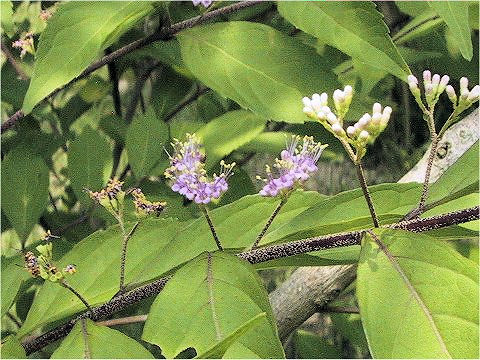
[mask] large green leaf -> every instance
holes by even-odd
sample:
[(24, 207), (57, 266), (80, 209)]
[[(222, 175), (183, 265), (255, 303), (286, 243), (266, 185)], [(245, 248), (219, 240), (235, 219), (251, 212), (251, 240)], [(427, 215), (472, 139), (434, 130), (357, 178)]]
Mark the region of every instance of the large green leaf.
[[(301, 213), (291, 220), (273, 230), (263, 239), (262, 244), (278, 241), (295, 240), (304, 238), (357, 229), (373, 227), (371, 217), (361, 189), (356, 189), (337, 194), (320, 202)], [(421, 191), (421, 184), (411, 183), (404, 184), (392, 183), (372, 186), (369, 188), (376, 212), (381, 224), (392, 223), (396, 221), (413, 208), (418, 201)]]
[(1, 193), (1, 207), (5, 214), (17, 233), (22, 243), (24, 243), (39, 218), (44, 210), (48, 200), (49, 172), (47, 167), (41, 157), (31, 153), (25, 146), (19, 146), (9, 152), (2, 162), (1, 176), (2, 180)]
[(152, 4), (148, 2), (129, 1), (120, 3), (112, 1), (91, 3), (86, 1), (80, 2), (69, 2), (61, 4), (56, 12), (48, 22), (46, 29), (41, 35), (37, 50), (35, 64), (29, 88), (25, 97), (22, 109), (25, 113), (29, 113), (36, 104), (56, 88), (67, 83), (82, 72), (97, 57), (101, 51), (113, 43), (120, 35), (153, 10)]
[(368, 235), (364, 241), (357, 273), (357, 294), (363, 326), (367, 337), (371, 354), (375, 358), (478, 358), (479, 335), (478, 316), (479, 277), (478, 268), (475, 263), (463, 257), (447, 244), (435, 240), (426, 235), (394, 230), (376, 231), (381, 246)]
[(153, 107), (150, 107), (145, 114), (141, 114), (137, 116), (127, 130), (126, 146), (129, 162), (132, 167), (134, 174), (139, 178), (149, 175), (150, 170), (156, 166), (162, 160), (164, 164), (168, 159), (164, 150), (169, 138), (169, 132), (167, 124), (157, 117)]
[(85, 326), (87, 334), (85, 337), (81, 321), (77, 322), (72, 330), (62, 342), (60, 346), (56, 349), (51, 358), (61, 359), (65, 359), (69, 358), (74, 359), (88, 358), (113, 359), (149, 359), (154, 358), (151, 353), (144, 348), (141, 344), (119, 331), (103, 326), (99, 326), (87, 318)]
[(3, 33), (3, 31), (10, 37), (12, 37), (15, 33), (13, 21), (12, 17), (13, 13), (12, 5), (13, 7), (13, 5), (11, 1), (2, 1), (0, 2), (1, 10), (1, 29)]
[[(202, 254), (178, 270), (152, 304), (142, 337), (143, 340), (159, 345), (162, 349), (162, 354), (169, 358), (175, 357), (184, 349), (192, 347), (200, 354), (222, 341), (244, 324), (260, 314), (266, 313), (267, 317), (260, 324), (240, 337), (237, 342), (259, 358), (284, 358), (283, 349), (278, 336), (274, 317), (262, 281), (251, 265), (235, 256), (222, 252)], [(236, 357), (234, 353), (228, 351), (226, 357)]]
[(312, 2), (314, 1), (298, 2), (278, 2), (278, 9), (281, 15), (301, 30), (316, 37), (349, 55), (369, 65), (386, 71), (405, 81), (410, 70), (393, 43), (388, 33), (388, 29), (383, 21), (382, 16), (376, 9), (372, 2), (362, 1)]
[[(92, 305), (99, 304), (108, 300), (118, 291), (120, 270), (121, 236), (118, 224), (104, 231), (98, 231), (76, 244), (73, 249), (57, 262), (57, 266), (62, 267), (68, 264), (76, 264), (77, 274), (68, 278), (68, 282)], [(141, 274), (151, 279), (158, 273), (152, 265), (157, 255), (161, 250), (172, 238), (180, 226), (178, 221), (158, 219), (146, 221), (139, 225), (134, 235), (128, 243), (128, 252), (126, 262), (126, 284), (130, 283)], [(27, 317), (18, 334), (22, 336), (34, 329), (47, 323), (68, 316), (85, 308), (79, 300), (65, 289), (54, 283), (46, 282), (41, 288), (36, 297)], [(133, 223), (126, 223), (127, 230), (132, 227)]]
[(1, 348), (1, 354), (3, 359), (26, 359), (27, 357), (24, 349), (21, 344), (16, 337), (12, 336), (8, 336), (2, 343)]
[(196, 133), (205, 146), (205, 152), (207, 155), (206, 161), (207, 167), (211, 167), (224, 157), (241, 146), (247, 143), (263, 131), (267, 120), (254, 114), (249, 111), (243, 110), (238, 110), (229, 112), (214, 119), (206, 125), (198, 130)]
[(451, 31), (452, 35), (456, 38), (456, 43), (462, 55), (466, 60), (470, 61), (473, 56), (473, 48), (471, 36), (471, 32), (469, 22), (469, 10), (470, 2), (466, 1), (456, 1), (446, 0), (444, 1), (428, 1), (428, 3), (433, 9), (445, 22)]
[(331, 66), (324, 61), (313, 49), (263, 24), (246, 22), (229, 22), (197, 27), (181, 32), (177, 37), (180, 43), (183, 60), (191, 72), (200, 80), (223, 96), (233, 99), (243, 107), (250, 109), (257, 114), (275, 120), (301, 124), (309, 119), (302, 113), (301, 97), (320, 91), (330, 92), (339, 85), (330, 70)]
[[(150, 220), (140, 225), (128, 245), (126, 272), (126, 283), (137, 283), (158, 277), (207, 250), (217, 249), (204, 219), (200, 218), (189, 222), (181, 223), (172, 219), (168, 220)], [(92, 304), (99, 304), (111, 298), (118, 290), (120, 261), (121, 237), (118, 226), (114, 226), (105, 231), (98, 231), (81, 241), (59, 261), (59, 265), (76, 264), (78, 271), (75, 275), (69, 278), (69, 283)], [(279, 200), (254, 195), (245, 197), (235, 202), (210, 212), (223, 245), (227, 248), (243, 248), (252, 244)], [(70, 315), (85, 308), (80, 301), (63, 288), (54, 283), (45, 283), (37, 295), (27, 318), (19, 332), (22, 337), (34, 329), (47, 323)], [(288, 220), (323, 198), (320, 194), (313, 192), (304, 192), (300, 191), (293, 194), (272, 226)], [(238, 223), (244, 223), (250, 226), (248, 231)], [(130, 222), (126, 227), (132, 227)]]
[(111, 147), (106, 138), (97, 131), (88, 126), (83, 131), (81, 135), (70, 144), (68, 152), (68, 170), (73, 189), (77, 198), (82, 200), (85, 204), (89, 204), (90, 200), (83, 190), (86, 188), (96, 192), (103, 187), (111, 173), (112, 167), (112, 152)]

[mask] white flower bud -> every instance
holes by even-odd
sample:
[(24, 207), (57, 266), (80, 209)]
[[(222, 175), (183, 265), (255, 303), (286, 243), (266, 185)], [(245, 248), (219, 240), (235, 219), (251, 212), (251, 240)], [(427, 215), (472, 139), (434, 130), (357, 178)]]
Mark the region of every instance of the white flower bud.
[(372, 112), (373, 114), (377, 113), (381, 113), (382, 109), (381, 104), (379, 103), (374, 103), (372, 108)]
[(477, 85), (473, 87), (473, 88), (470, 92), (468, 96), (468, 101), (474, 102), (472, 101), (477, 101), (479, 100), (480, 92), (480, 86), (478, 85)]
[(434, 88), (438, 86), (440, 82), (440, 75), (438, 74), (434, 74), (432, 78), (432, 84), (434, 87)]
[(332, 126), (332, 130), (336, 135), (341, 136), (345, 134), (345, 132), (339, 123), (334, 123)]
[(377, 112), (372, 115), (372, 124), (376, 125), (377, 126), (379, 125), (381, 121), (382, 115), (381, 113)]
[(444, 75), (444, 77), (443, 75), (440, 81), (440, 87), (441, 87), (445, 88), (447, 85), (450, 79), (448, 75)]
[(446, 86), (446, 91), (447, 95), (453, 104), (456, 104), (457, 100), (457, 97), (454, 89), (451, 85), (447, 85), (449, 86)]
[(353, 90), (352, 86), (348, 85), (344, 87), (344, 93), (345, 97), (348, 97), (352, 95), (353, 94)]
[(326, 116), (327, 117), (325, 113), (323, 111), (319, 111), (317, 114), (317, 117), (321, 120), (326, 120)]
[(426, 83), (425, 86), (425, 94), (428, 95), (432, 95), (433, 91), (433, 87), (432, 83)]
[(367, 131), (363, 130), (362, 130), (359, 135), (358, 138), (361, 140), (367, 140), (369, 136), (369, 133)]
[(361, 127), (357, 121), (354, 125), (355, 132), (358, 132), (362, 130)]
[(305, 107), (311, 107), (311, 102), (310, 98), (306, 97), (304, 97), (303, 96), (302, 101)]
[(331, 113), (331, 109), (327, 106), (322, 106), (321, 111), (327, 115), (330, 113)]
[(425, 70), (423, 73), (424, 84), (425, 83), (430, 83), (431, 81), (431, 72), (429, 70)]
[(331, 112), (327, 114), (327, 120), (330, 124), (335, 125), (333, 124), (338, 124), (338, 121), (336, 115)]
[(312, 96), (312, 100), (315, 100), (320, 101), (321, 99), (319, 94), (318, 93), (314, 93)]
[(349, 136), (352, 137), (353, 137), (356, 132), (356, 130), (354, 126), (348, 126), (346, 131)]
[(410, 86), (410, 83), (415, 83), (413, 84), (418, 85), (418, 79), (413, 75), (408, 75), (407, 80)]
[(460, 92), (461, 94), (465, 92), (463, 91), (466, 90), (468, 91), (468, 78), (464, 77), (463, 76), (460, 80)]
[(470, 93), (468, 89), (466, 88), (464, 88), (460, 90), (460, 98), (463, 99), (467, 99)]
[(322, 107), (320, 99), (320, 96), (317, 96), (319, 97), (312, 98), (311, 102), (311, 106), (315, 112), (316, 112), (320, 111)]
[(303, 108), (303, 112), (307, 115), (310, 116), (314, 114), (314, 112), (312, 108), (308, 106), (306, 106)]
[(357, 122), (360, 128), (363, 128), (367, 126), (371, 120), (372, 119), (369, 114), (364, 114), (359, 120), (358, 122)]
[(322, 104), (322, 106), (326, 106), (328, 102), (328, 94), (324, 92), (320, 95), (320, 99)]
[(414, 93), (419, 91), (418, 84), (414, 82), (409, 82), (409, 87), (411, 92)]
[(384, 108), (383, 115), (387, 115), (390, 116), (392, 112), (392, 108), (389, 106), (387, 106)]

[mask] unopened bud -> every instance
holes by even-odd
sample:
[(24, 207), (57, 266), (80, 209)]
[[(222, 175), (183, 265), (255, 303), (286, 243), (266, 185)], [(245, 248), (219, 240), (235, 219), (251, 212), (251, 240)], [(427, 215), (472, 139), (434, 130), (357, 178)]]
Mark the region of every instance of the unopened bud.
[(464, 77), (463, 76), (460, 80), (460, 92), (461, 94), (465, 92), (464, 90), (467, 90), (468, 92), (468, 78)]
[(324, 92), (320, 95), (320, 99), (322, 104), (322, 106), (326, 106), (328, 102), (328, 94)]
[(377, 127), (381, 122), (382, 114), (378, 112), (372, 115), (372, 124), (376, 125)]
[(366, 113), (359, 119), (358, 123), (360, 128), (363, 128), (367, 126), (372, 119), (372, 117), (367, 113)]
[(359, 137), (358, 135), (359, 140), (367, 140), (369, 136), (369, 134), (366, 130), (362, 130), (359, 135)]
[(311, 105), (311, 106), (315, 112), (319, 112), (322, 107), (321, 100), (320, 101), (320, 96), (317, 94), (313, 94), (318, 96), (316, 97), (312, 96)]
[(470, 92), (468, 96), (468, 101), (474, 102), (479, 100), (480, 92), (480, 86), (478, 85), (477, 85), (473, 87), (473, 88)]
[(434, 74), (432, 78), (432, 84), (434, 88), (438, 86), (440, 82), (440, 75), (438, 74)]
[(306, 97), (304, 97), (303, 96), (302, 101), (305, 107), (311, 107), (311, 102), (310, 98)]
[(334, 133), (339, 136), (344, 136), (345, 134), (345, 132), (339, 123), (334, 123), (331, 128)]
[(426, 84), (431, 82), (431, 72), (429, 70), (425, 70), (423, 73), (423, 77), (425, 85)]
[(348, 97), (352, 95), (353, 94), (353, 90), (352, 86), (348, 85), (344, 87), (344, 93), (345, 97)]
[(355, 127), (353, 126), (348, 126), (346, 131), (348, 135), (348, 136), (353, 137), (356, 131)]
[(447, 95), (452, 103), (455, 105), (456, 105), (457, 101), (457, 97), (454, 89), (451, 85), (447, 85), (449, 86), (446, 86), (446, 91)]
[(433, 93), (433, 87), (432, 83), (429, 83), (425, 84), (425, 93), (427, 96), (431, 96)]
[(450, 79), (448, 75), (444, 75), (444, 77), (443, 75), (440, 81), (440, 85), (439, 83), (440, 87), (441, 87), (445, 88), (447, 85)]
[(414, 83), (416, 85), (418, 85), (418, 79), (413, 75), (408, 75), (407, 80), (409, 84)]
[(372, 115), (376, 113), (381, 113), (382, 110), (381, 105), (380, 103), (374, 103), (372, 109)]
[(327, 114), (327, 120), (330, 124), (335, 125), (333, 124), (338, 124), (338, 120), (336, 116), (331, 112)]

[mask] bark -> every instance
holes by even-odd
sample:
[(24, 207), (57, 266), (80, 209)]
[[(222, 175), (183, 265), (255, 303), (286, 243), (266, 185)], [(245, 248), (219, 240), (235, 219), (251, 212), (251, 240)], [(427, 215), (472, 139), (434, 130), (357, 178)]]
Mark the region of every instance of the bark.
[[(313, 267), (300, 267), (278, 288), (269, 295), (270, 302), (276, 319), (281, 340), (285, 341), (292, 332), (301, 325), (311, 316), (316, 313), (319, 305), (325, 305), (332, 300), (356, 278), (356, 264), (348, 265)], [(432, 169), (431, 178), (432, 183), (438, 179), (443, 172), (450, 166), (479, 139), (479, 109), (476, 110), (446, 131), (439, 145)], [(404, 176), (398, 182), (423, 182), (430, 148), (429, 148), (422, 159)]]

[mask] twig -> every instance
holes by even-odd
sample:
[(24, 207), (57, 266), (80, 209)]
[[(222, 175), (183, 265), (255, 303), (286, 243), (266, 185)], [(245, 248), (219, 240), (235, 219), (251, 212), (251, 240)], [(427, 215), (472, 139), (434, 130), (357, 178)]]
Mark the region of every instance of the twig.
[(209, 215), (209, 214), (208, 210), (206, 206), (207, 205), (199, 204), (199, 206), (203, 213), (206, 219), (213, 237), (218, 248), (218, 249), (222, 251), (224, 249), (223, 248), (220, 241), (218, 237), (213, 223)]
[(363, 169), (361, 162), (358, 162), (356, 165), (357, 170), (357, 174), (363, 193), (369, 209), (372, 219), (373, 223), (376, 228), (380, 226), (378, 220), (371, 197), (370, 193), (368, 189)]
[(12, 66), (20, 79), (23, 80), (28, 80), (29, 77), (26, 74), (18, 63), (13, 55), (5, 45), (3, 41), (1, 41), (1, 50), (4, 54), (9, 62)]
[[(204, 15), (197, 16), (161, 29), (157, 32), (146, 37), (134, 41), (105, 56), (88, 66), (82, 73), (63, 85), (54, 90), (43, 99), (49, 98), (78, 80), (82, 79), (98, 69), (111, 62), (135, 50), (139, 49), (157, 41), (165, 40), (169, 40), (172, 36), (181, 31), (223, 15), (227, 15), (236, 11), (262, 3), (262, 1), (243, 1), (215, 10)], [(2, 124), (1, 133), (8, 130), (14, 126), (17, 121), (24, 117), (24, 113), (20, 110)]]
[(137, 316), (132, 316), (114, 319), (97, 322), (96, 325), (103, 326), (112, 326), (128, 324), (140, 322), (144, 322), (148, 319), (147, 318), (148, 315), (135, 315)]
[(69, 290), (85, 305), (88, 310), (89, 310), (93, 309), (91, 307), (84, 297), (81, 295), (72, 287), (63, 279), (58, 282), (62, 285), (62, 286)]
[(136, 222), (128, 234), (125, 233), (125, 229), (124, 227), (123, 220), (119, 218), (119, 223), (122, 230), (123, 241), (122, 244), (121, 262), (120, 275), (120, 282), (119, 289), (120, 293), (124, 291), (125, 272), (126, 258), (128, 241), (132, 236), (136, 230), (140, 222)]
[(164, 122), (168, 122), (183, 109), (187, 106), (195, 101), (202, 95), (208, 92), (211, 89), (204, 87), (199, 87), (195, 93), (191, 96), (180, 103), (168, 114), (165, 117)]
[(263, 237), (266, 233), (268, 229), (271, 225), (273, 221), (280, 211), (282, 207), (286, 204), (288, 200), (289, 194), (287, 195), (282, 197), (281, 201), (280, 202), (274, 210), (273, 212), (267, 221), (265, 225), (261, 231), (258, 235), (254, 243), (251, 248), (252, 250), (256, 248)]
[[(171, 277), (170, 275), (134, 289), (80, 315), (64, 324), (49, 331), (35, 338), (23, 342), (24, 349), (28, 355), (67, 335), (77, 321), (84, 318), (89, 318), (95, 321), (120, 311), (146, 298), (160, 293)], [(259, 263), (282, 257), (290, 256), (335, 247), (360, 244), (361, 236), (363, 232), (370, 229), (355, 231), (347, 233), (330, 235), (276, 245), (266, 247), (241, 253), (236, 255), (254, 264)], [(479, 206), (474, 207), (423, 219), (415, 219), (382, 227), (387, 228), (408, 230), (414, 232), (421, 232), (458, 224), (479, 219)]]

